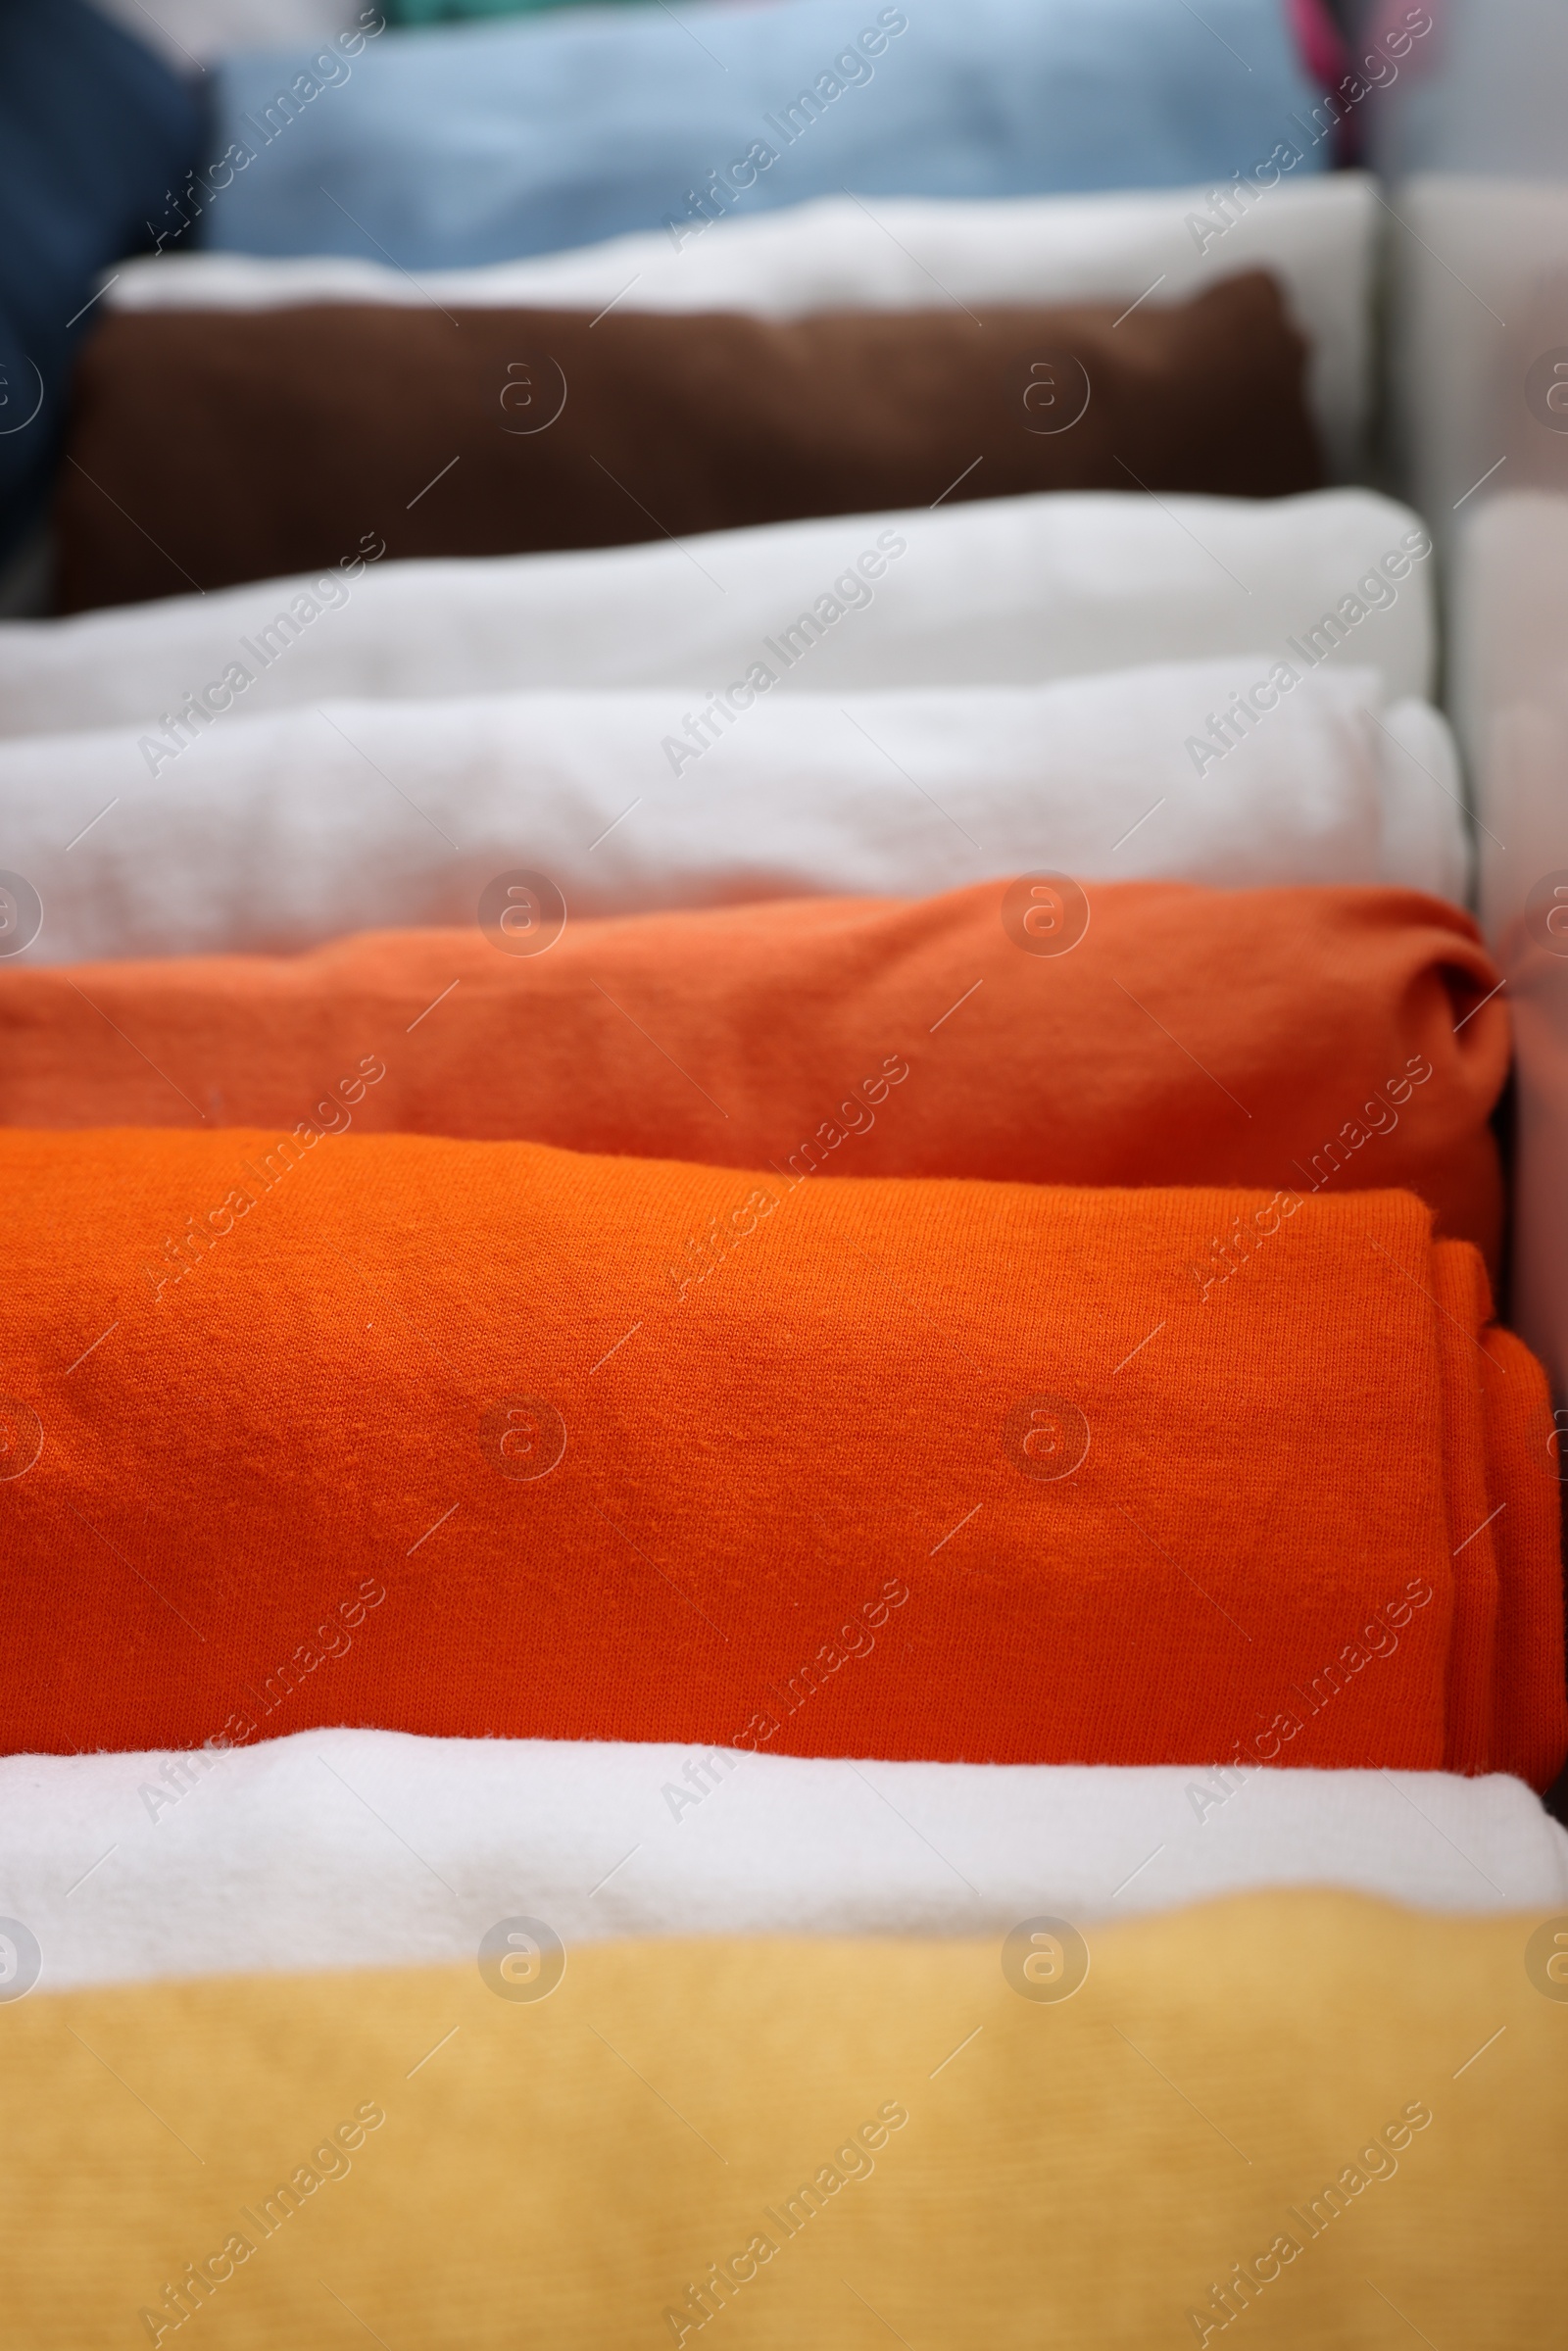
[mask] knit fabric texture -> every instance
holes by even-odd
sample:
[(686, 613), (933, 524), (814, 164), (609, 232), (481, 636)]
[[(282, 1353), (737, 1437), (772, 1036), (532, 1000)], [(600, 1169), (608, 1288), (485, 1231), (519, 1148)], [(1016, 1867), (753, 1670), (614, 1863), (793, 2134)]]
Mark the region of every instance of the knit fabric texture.
[(693, 1739), (782, 1751), (968, 1761), (1271, 1762), (1512, 1772), (1544, 1787), (1567, 1750), (1552, 1425), (1540, 1367), (1492, 1316), (1481, 1258), (1467, 1243), (1432, 1241), (1430, 1212), (1407, 1193), (1073, 1190), (935, 1180), (808, 1178), (412, 1137), (326, 1137), (306, 1117), (291, 1132), (127, 1130), (0, 1135), (0, 1256), (8, 1277), (4, 1728), (13, 1748), (180, 1745), (336, 1722), (438, 1734)]
[(1336, 664), (1270, 672), (1269, 654), (1018, 687), (833, 695), (791, 691), (794, 674), (818, 655), (810, 631), (853, 621), (875, 591), (854, 570), (760, 653), (771, 660), (710, 699), (641, 692), (497, 695), (429, 702), (341, 702), (249, 714), (251, 686), (281, 632), (239, 646), (244, 665), (152, 729), (0, 742), (0, 838), (44, 910), (27, 963), (146, 955), (300, 951), (367, 928), (481, 923), (511, 948), (548, 947), (559, 920), (820, 895), (915, 897), (1004, 875), (1179, 880), (1226, 888), (1391, 883), (1463, 902), (1470, 869), (1457, 753), (1447, 722), (1426, 703), (1384, 701), (1377, 671)]
[(575, 2351), (716, 2340), (763, 2351), (860, 2351), (890, 2328), (906, 2341), (1091, 2342), (1123, 2351), (1182, 2340), (1214, 2347), (1235, 2321), (1280, 2351), (1383, 2351), (1402, 2333), (1556, 2351), (1568, 2279), (1555, 2161), (1568, 2121), (1567, 2011), (1544, 1971), (1543, 1920), (1446, 1920), (1352, 1896), (1306, 1892), (1247, 1897), (1101, 1931), (1043, 1914), (986, 1940), (637, 1942), (564, 1949), (520, 1896), (463, 1967), (297, 1979), (246, 1976), (30, 1997), (6, 2011), (0, 2108), (12, 2171), (1, 2278), (17, 2336), (43, 2351), (137, 2340), (169, 2348), (183, 2312), (220, 2351), (335, 2351), (365, 2330), (400, 2351), (512, 2351), (523, 2309), (546, 2340)]
[[(1435, 1207), (1440, 1230), (1497, 1252), (1502, 1184), (1490, 1119), (1509, 1067), (1510, 1018), (1497, 971), (1469, 916), (1438, 901), (1383, 890), (1219, 891), (1152, 883), (1072, 885), (1059, 875), (906, 902), (818, 899), (575, 923), (547, 943), (539, 911), (499, 903), (489, 930), (362, 934), (293, 959), (213, 956), (33, 969), (0, 966), (0, 1125), (289, 1126), (307, 1114), (323, 1130), (536, 1141), (573, 1150), (837, 1176), (966, 1176), (1054, 1185), (1289, 1184), (1303, 1194), (1408, 1186)], [(1215, 970), (1246, 975), (1246, 987), (1215, 989)]]

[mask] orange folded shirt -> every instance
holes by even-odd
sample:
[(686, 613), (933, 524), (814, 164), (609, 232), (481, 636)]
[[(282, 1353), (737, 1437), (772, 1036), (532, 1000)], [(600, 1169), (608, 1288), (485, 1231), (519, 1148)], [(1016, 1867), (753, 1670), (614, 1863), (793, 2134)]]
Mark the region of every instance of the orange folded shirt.
[(160, 1130), (0, 1135), (0, 1253), (8, 1301), (0, 1356), (1, 1724), (12, 1749), (149, 1748), (351, 1723), (441, 1735), (672, 1740), (886, 1758), (1495, 1769), (1549, 1783), (1567, 1750), (1556, 1487), (1544, 1377), (1519, 1341), (1493, 1327), (1482, 1262), (1469, 1244), (1432, 1241), (1430, 1213), (1409, 1194), (1081, 1190), (909, 1179), (850, 1182), (564, 1153), (536, 1145)]
[(1501, 1180), (1489, 1116), (1507, 1075), (1510, 1025), (1498, 974), (1468, 916), (1441, 902), (1395, 889), (1224, 891), (1158, 883), (1090, 886), (1089, 897), (1032, 900), (1027, 876), (918, 902), (811, 900), (575, 923), (539, 955), (501, 953), (480, 930), (361, 935), (293, 959), (219, 957), (29, 970), (0, 966), (0, 1124), (27, 1126), (233, 1124), (432, 1133), (838, 1175), (956, 1175), (1067, 1184), (1242, 1184), (1328, 1192), (1408, 1186), (1436, 1208), (1440, 1231), (1473, 1240), (1494, 1260), (1501, 1221)]

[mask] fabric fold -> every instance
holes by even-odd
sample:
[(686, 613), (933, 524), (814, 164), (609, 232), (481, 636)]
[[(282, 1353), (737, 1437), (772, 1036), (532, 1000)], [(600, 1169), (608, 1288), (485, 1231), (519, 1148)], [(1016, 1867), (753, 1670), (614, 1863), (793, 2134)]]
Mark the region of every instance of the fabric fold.
[[(1024, 878), (913, 902), (809, 900), (566, 924), (552, 940), (538, 900), (495, 906), (484, 928), (360, 935), (292, 959), (230, 956), (0, 970), (0, 1124), (13, 1127), (289, 1125), (306, 1113), (325, 1132), (438, 1134), (836, 1176), (961, 1176), (1050, 1184), (1286, 1184), (1304, 1194), (1407, 1186), (1434, 1206), (1439, 1228), (1497, 1257), (1503, 1190), (1491, 1118), (1508, 1072), (1511, 1023), (1496, 970), (1469, 917), (1440, 902), (1383, 890), (1217, 891), (1182, 885)], [(1217, 991), (1214, 971), (1245, 975), (1245, 985)]]
[(1261, 653), (1234, 663), (1183, 664), (1027, 688), (850, 695), (785, 693), (763, 663), (695, 712), (681, 696), (582, 692), (401, 705), (340, 702), (250, 717), (236, 705), (196, 726), (0, 742), (0, 837), (37, 910), (23, 948), (33, 961), (311, 948), (351, 929), (483, 923), (511, 949), (548, 948), (563, 919), (836, 894), (909, 896), (1017, 873), (1183, 880), (1231, 887), (1389, 882), (1459, 897), (1469, 868), (1455, 755), (1445, 721), (1425, 705), (1387, 702), (1372, 671), (1275, 665)]
[(691, 2346), (706, 2329), (773, 2351), (804, 2342), (856, 2351), (885, 2331), (956, 2340), (981, 2312), (991, 2340), (1088, 2340), (1129, 2351), (1179, 2335), (1209, 2346), (1243, 2317), (1290, 2351), (1387, 2344), (1395, 2309), (1424, 2334), (1552, 2351), (1568, 2280), (1553, 2164), (1568, 2119), (1561, 2015), (1540, 1947), (1561, 1919), (1446, 1919), (1342, 1894), (1255, 1895), (1104, 1929), (1033, 1913), (984, 1940), (726, 1938), (564, 1946), (519, 1889), (465, 1966), (325, 1977), (248, 1977), (31, 1995), (6, 2012), (2, 2118), (15, 2171), (3, 2279), (8, 2307), (39, 2351), (131, 2338), (164, 2345), (197, 2313), (204, 2342), (333, 2350), (365, 2327), (404, 2351), (501, 2351), (528, 2307), (570, 2351), (657, 2341)]
[(1432, 691), (1435, 649), (1429, 536), (1412, 510), (1367, 491), (1345, 489), (1275, 502), (1059, 492), (899, 514), (817, 519), (611, 550), (504, 559), (382, 563), (385, 542), (367, 526), (325, 573), (60, 620), (0, 624), (0, 729), (9, 734), (65, 733), (124, 722), (158, 735), (173, 724), (197, 733), (228, 694), (245, 712), (346, 697), (405, 700), (521, 690), (673, 687), (686, 709), (768, 658), (765, 639), (808, 646), (808, 660), (783, 665), (790, 692), (1029, 684), (1150, 663), (1271, 652), (1271, 658), (1377, 667), (1393, 701)]
[(1442, 1913), (1568, 1909), (1568, 1835), (1515, 1779), (1236, 1766), (1196, 1769), (875, 1763), (656, 1744), (444, 1739), (331, 1729), (289, 1734), (283, 1707), (252, 1745), (143, 1753), (13, 1757), (0, 1761), (0, 1893), (39, 1945), (44, 1990), (98, 1983), (470, 1961), (485, 1931), (516, 1904), (548, 1919), (566, 1945), (661, 1934), (1001, 1935), (1031, 1913), (1108, 1923), (1262, 1887), (1330, 1886)]
[(1224, 276), (1264, 269), (1285, 288), (1292, 317), (1309, 342), (1311, 406), (1337, 479), (1352, 479), (1360, 468), (1370, 402), (1371, 275), (1380, 216), (1371, 175), (1347, 171), (1300, 179), (1267, 160), (1247, 192), (1216, 206), (1212, 184), (1080, 196), (947, 201), (897, 196), (879, 201), (873, 213), (855, 197), (835, 194), (760, 215), (736, 211), (672, 236), (665, 228), (470, 270), (421, 272), (421, 287), (379, 255), (258, 257), (218, 252), (172, 252), (126, 263), (101, 297), (107, 310), (260, 308), (310, 302), (418, 304), (432, 298), (454, 314), (466, 306), (667, 312), (728, 311), (783, 319), (824, 310), (905, 310), (930, 303), (935, 280), (958, 303), (1027, 305), (1116, 301), (1118, 311), (1156, 284), (1164, 302), (1188, 297)]
[(662, 9), (430, 30), (315, 51), (282, 47), (224, 60), (215, 73), (205, 243), (244, 253), (373, 255), (416, 272), (514, 259), (637, 230), (700, 231), (729, 211), (769, 210), (848, 189), (873, 208), (881, 197), (965, 198), (1226, 182), (1234, 173), (1309, 176), (1325, 168), (1332, 115), (1319, 108), (1278, 0), (1211, 0), (1201, 22), (1160, 0), (1102, 0), (1091, 15), (1073, 0), (923, 0), (918, 12), (855, 0), (792, 0), (790, 7), (710, 10), (699, 34)]
[(76, 366), (70, 449), (55, 504), (58, 607), (69, 613), (333, 565), (372, 514), (393, 559), (486, 556), (618, 545), (815, 516), (1048, 491), (1126, 489), (1270, 498), (1317, 488), (1323, 460), (1303, 390), (1307, 352), (1271, 276), (1255, 271), (1224, 281), (1185, 303), (1062, 308), (834, 312), (783, 322), (737, 315), (313, 305), (292, 310), (120, 313), (100, 324)]
[[(307, 1115), (292, 1130), (10, 1132), (0, 1137), (0, 1243), (7, 1267), (4, 1719), (14, 1749), (177, 1746), (250, 1738), (285, 1698), (290, 1730), (327, 1721), (440, 1735), (656, 1739), (913, 1760), (1227, 1763), (1508, 1771), (1545, 1787), (1568, 1751), (1550, 1421), (1544, 1377), (1520, 1344), (1489, 1326), (1480, 1263), (1409, 1195), (1084, 1190), (915, 1179), (811, 1179), (492, 1144), (322, 1134)], [(1481, 1413), (1473, 1358), (1485, 1349), (1498, 1375)]]

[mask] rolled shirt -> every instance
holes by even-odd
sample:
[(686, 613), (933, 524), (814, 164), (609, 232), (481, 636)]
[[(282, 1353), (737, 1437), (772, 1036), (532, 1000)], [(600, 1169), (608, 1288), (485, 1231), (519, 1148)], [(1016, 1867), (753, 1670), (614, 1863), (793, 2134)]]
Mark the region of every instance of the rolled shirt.
[[(240, 701), (204, 726), (0, 742), (0, 820), (19, 916), (10, 940), (30, 961), (310, 948), (355, 927), (481, 921), (494, 897), (507, 915), (509, 946), (544, 940), (561, 918), (819, 894), (909, 895), (1041, 868), (1092, 881), (1120, 875), (1190, 879), (1224, 887), (1389, 882), (1462, 897), (1468, 869), (1457, 764), (1445, 721), (1425, 704), (1385, 704), (1373, 673), (1249, 659), (991, 692), (967, 689), (842, 696), (783, 694), (765, 681), (816, 652), (801, 635), (764, 649), (750, 678), (695, 712), (683, 697), (582, 692), (411, 705), (332, 703), (248, 717)], [(530, 906), (542, 927), (517, 929)]]
[(1279, 176), (1277, 166), (1240, 186), (1120, 190), (1097, 195), (966, 200), (882, 199), (872, 211), (840, 193), (761, 214), (732, 213), (681, 232), (644, 231), (565, 252), (465, 270), (422, 272), (417, 282), (378, 255), (264, 257), (183, 249), (126, 261), (101, 295), (104, 310), (270, 308), (317, 302), (587, 311), (729, 312), (781, 319), (833, 310), (910, 310), (933, 304), (940, 287), (956, 306), (1174, 302), (1231, 275), (1263, 269), (1277, 278), (1309, 348), (1308, 397), (1336, 479), (1354, 478), (1361, 466), (1369, 408), (1372, 276), (1381, 214), (1370, 175), (1347, 171), (1317, 177)]
[(1284, 1184), (1305, 1194), (1407, 1186), (1433, 1205), (1440, 1229), (1497, 1256), (1503, 1190), (1491, 1118), (1510, 1066), (1509, 1004), (1470, 918), (1451, 906), (1388, 890), (1218, 891), (1183, 885), (1023, 879), (914, 902), (810, 900), (548, 926), (538, 893), (498, 894), (483, 930), (360, 934), (295, 958), (207, 956), (38, 969), (0, 965), (0, 1124), (16, 1127), (283, 1125), (307, 1115), (324, 1132), (434, 1134), (840, 1176), (960, 1176), (1053, 1184)]
[(1568, 1910), (1568, 1834), (1517, 1779), (1289, 1769), (1251, 1763), (1195, 1769), (861, 1762), (651, 1743), (434, 1739), (372, 1731), (289, 1732), (286, 1699), (251, 1744), (164, 1752), (9, 1757), (0, 1763), (0, 1885), (40, 1951), (40, 1988), (217, 1975), (472, 1962), (484, 1933), (517, 1904), (546, 1921), (568, 1949), (608, 1939), (676, 1935), (1005, 1935), (1020, 1919), (1045, 1913), (1103, 1924), (1264, 1887), (1331, 1886), (1440, 1913)]
[[(283, 1686), (304, 1688), (290, 1729), (334, 1722), (437, 1735), (646, 1739), (892, 1760), (1226, 1763), (1510, 1772), (1544, 1788), (1568, 1753), (1553, 1430), (1544, 1376), (1519, 1341), (1494, 1325), (1481, 1259), (1406, 1193), (1107, 1190), (778, 1174), (407, 1137), (326, 1137), (304, 1115), (291, 1132), (124, 1130), (0, 1134), (0, 1250), (8, 1270), (3, 1719), (14, 1749), (144, 1748), (250, 1739)], [(338, 1655), (336, 1626), (370, 1628)]]
[(415, 271), (483, 264), (833, 194), (967, 198), (1311, 175), (1330, 162), (1334, 117), (1302, 70), (1279, 0), (1214, 0), (1201, 21), (1159, 0), (1104, 0), (1091, 13), (1069, 0), (925, 0), (913, 13), (868, 0), (795, 0), (791, 7), (703, 11), (700, 30), (658, 9), (377, 37), (373, 29), (311, 51), (280, 49), (226, 59), (214, 73), (213, 162), (196, 182), (202, 242), (244, 253), (338, 253), (386, 259)]
[[(214, 711), (310, 706), (344, 697), (404, 700), (509, 691), (659, 686), (682, 698), (671, 719), (764, 662), (792, 692), (1028, 683), (1156, 662), (1270, 652), (1270, 660), (1378, 667), (1392, 700), (1432, 692), (1436, 647), (1429, 534), (1410, 509), (1364, 490), (1343, 489), (1273, 502), (1062, 492), (899, 514), (808, 520), (604, 551), (478, 561), (383, 563), (376, 531), (365, 530), (325, 573), (58, 620), (0, 623), (0, 729), (9, 734), (65, 733), (124, 722), (157, 733), (179, 716), (194, 733)], [(809, 645), (809, 662), (768, 661), (764, 639), (790, 650)]]
[(624, 544), (804, 517), (1052, 490), (1121, 489), (1266, 497), (1310, 491), (1322, 480), (1321, 451), (1304, 396), (1305, 345), (1269, 275), (1254, 270), (1180, 304), (975, 311), (949, 303), (904, 312), (830, 312), (784, 322), (737, 315), (309, 305), (284, 311), (136, 311), (107, 318), (77, 367), (71, 451), (55, 504), (58, 606), (70, 612), (332, 565), (369, 520), (394, 558), (498, 555)]
[(249, 1974), (28, 1995), (7, 2011), (2, 2121), (15, 2171), (1, 2283), (24, 2338), (46, 2351), (119, 2339), (164, 2343), (196, 2311), (216, 2340), (331, 2351), (364, 2327), (404, 2351), (503, 2351), (526, 2307), (571, 2351), (648, 2340), (689, 2347), (715, 2322), (769, 2347), (801, 2342), (848, 2351), (891, 2327), (907, 2341), (961, 2339), (979, 2304), (997, 2340), (1089, 2340), (1123, 2351), (1181, 2334), (1209, 2346), (1244, 2313), (1288, 2351), (1344, 2338), (1348, 2309), (1388, 2337), (1396, 2311), (1427, 2335), (1553, 2351), (1568, 2280), (1553, 2164), (1568, 2119), (1554, 1917), (1448, 1918), (1327, 1890), (1259, 1893), (1102, 1928), (1037, 1911), (983, 1938), (716, 1937), (560, 1946), (520, 1880), (463, 1965), (309, 1976)]

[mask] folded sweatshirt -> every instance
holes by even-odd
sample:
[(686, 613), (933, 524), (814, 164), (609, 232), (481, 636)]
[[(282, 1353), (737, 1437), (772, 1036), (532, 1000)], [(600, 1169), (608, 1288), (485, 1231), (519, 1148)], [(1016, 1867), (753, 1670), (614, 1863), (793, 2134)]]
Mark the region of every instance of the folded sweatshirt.
[(1386, 704), (1373, 672), (1271, 663), (1264, 653), (1230, 662), (1174, 666), (990, 693), (970, 688), (843, 696), (781, 694), (767, 659), (694, 713), (685, 698), (652, 693), (538, 694), (417, 704), (340, 703), (247, 716), (242, 703), (158, 730), (0, 741), (0, 832), (14, 890), (30, 910), (6, 943), (34, 960), (310, 948), (349, 929), (410, 924), (505, 922), (508, 945), (547, 942), (555, 928), (517, 929), (527, 906), (561, 918), (827, 894), (912, 895), (997, 875), (1152, 876), (1235, 887), (1386, 882), (1460, 898), (1469, 869), (1457, 763), (1445, 721), (1425, 704)]
[(437, 1735), (648, 1739), (894, 1760), (1313, 1765), (1509, 1772), (1545, 1787), (1568, 1752), (1555, 1483), (1544, 1379), (1520, 1342), (1493, 1325), (1482, 1260), (1408, 1194), (1073, 1189), (920, 1179), (805, 1177), (409, 1137), (325, 1136), (305, 1116), (292, 1131), (0, 1133), (0, 1258), (8, 1272), (1, 1719), (14, 1751), (176, 1746), (254, 1736), (282, 1697), (290, 1730), (327, 1722)]
[(637, 230), (699, 224), (734, 210), (773, 209), (824, 194), (966, 198), (1182, 184), (1323, 169), (1329, 156), (1280, 0), (1211, 0), (1201, 17), (1150, 0), (923, 0), (911, 11), (862, 0), (795, 0), (788, 7), (703, 10), (696, 24), (662, 8), (439, 29), (315, 50), (282, 48), (223, 60), (213, 76), (212, 163), (193, 199), (204, 243), (243, 253), (365, 253), (416, 271), (514, 259)]
[(372, 514), (393, 558), (498, 555), (605, 546), (818, 515), (1053, 490), (1127, 489), (1264, 497), (1313, 490), (1322, 478), (1321, 451), (1302, 392), (1307, 350), (1271, 276), (1253, 270), (1182, 303), (1014, 309), (831, 312), (784, 322), (738, 315), (315, 305), (280, 311), (137, 311), (107, 318), (77, 365), (70, 448), (55, 506), (60, 609), (111, 606), (331, 565)]
[(469, 1962), (492, 1923), (517, 1908), (547, 1919), (567, 1947), (627, 1936), (699, 1934), (1004, 1935), (1021, 1918), (1045, 1913), (1102, 1923), (1265, 1886), (1328, 1885), (1440, 1912), (1568, 1910), (1568, 1834), (1517, 1779), (1250, 1767), (1199, 1770), (860, 1762), (653, 1744), (422, 1739), (387, 1732), (323, 1730), (263, 1737), (250, 1746), (167, 1752), (12, 1757), (0, 1762), (0, 1902), (25, 1924), (40, 1952), (41, 1988), (210, 1975)]
[(421, 272), (417, 283), (378, 255), (264, 257), (172, 249), (124, 264), (101, 297), (105, 309), (276, 307), (308, 302), (551, 309), (672, 312), (724, 311), (785, 319), (826, 310), (908, 310), (948, 298), (955, 307), (1180, 299), (1243, 270), (1266, 269), (1277, 278), (1309, 348), (1308, 385), (1314, 416), (1337, 478), (1353, 477), (1364, 440), (1370, 395), (1371, 270), (1381, 216), (1369, 175), (1350, 171), (1304, 179), (1269, 164), (1249, 193), (1219, 201), (1212, 185), (991, 201), (884, 198), (873, 207), (839, 193), (785, 208), (639, 232), (574, 250), (457, 271)]
[[(325, 573), (66, 619), (0, 624), (0, 733), (69, 732), (122, 722), (156, 730), (194, 698), (221, 707), (225, 678), (247, 711), (345, 697), (404, 700), (518, 690), (655, 686), (705, 698), (760, 662), (814, 692), (949, 684), (1014, 685), (1160, 661), (1246, 655), (1262, 645), (1277, 659), (1379, 667), (1393, 699), (1431, 692), (1435, 647), (1429, 537), (1412, 511), (1367, 491), (1346, 489), (1272, 502), (1071, 492), (938, 506), (937, 511), (810, 520), (595, 552), (486, 560), (381, 563), (376, 530), (367, 529)], [(763, 645), (795, 631), (810, 661), (770, 660)]]
[(325, 1132), (414, 1132), (845, 1176), (963, 1176), (1055, 1184), (1286, 1184), (1303, 1193), (1408, 1186), (1435, 1207), (1440, 1229), (1497, 1253), (1503, 1194), (1491, 1117), (1510, 1066), (1508, 1003), (1470, 917), (1441, 903), (1386, 890), (1212, 891), (1179, 884), (1034, 882), (1026, 876), (913, 903), (821, 899), (575, 923), (552, 938), (537, 894), (497, 903), (484, 929), (359, 935), (292, 959), (232, 956), (35, 968), (0, 964), (0, 1124), (14, 1127), (288, 1125), (306, 1113)]
[(518, 2342), (520, 2313), (566, 2351), (701, 2340), (858, 2351), (891, 2330), (907, 2343), (1088, 2341), (1123, 2351), (1178, 2339), (1211, 2347), (1239, 2321), (1284, 2351), (1381, 2351), (1403, 2335), (1556, 2351), (1568, 2279), (1556, 2163), (1568, 2118), (1560, 1996), (1541, 1947), (1564, 1920), (1447, 1918), (1326, 1891), (1254, 1894), (1101, 1929), (1036, 1910), (985, 1938), (651, 1940), (564, 1947), (520, 1886), (462, 1965), (310, 1976), (244, 1975), (27, 1995), (7, 2012), (0, 2110), (12, 2174), (0, 2281), (18, 2337), (44, 2351), (137, 2340), (167, 2347), (198, 2313), (203, 2344), (334, 2351), (366, 2332), (400, 2351), (500, 2351)]

